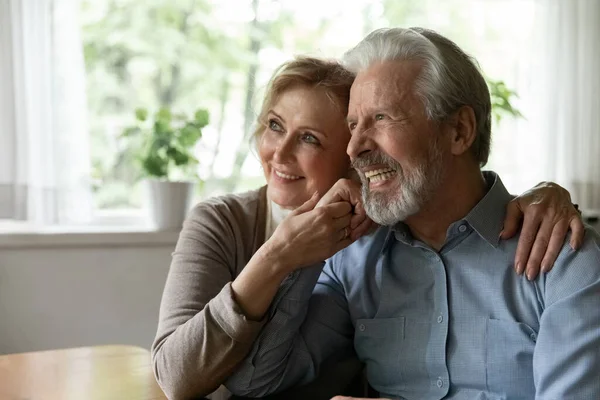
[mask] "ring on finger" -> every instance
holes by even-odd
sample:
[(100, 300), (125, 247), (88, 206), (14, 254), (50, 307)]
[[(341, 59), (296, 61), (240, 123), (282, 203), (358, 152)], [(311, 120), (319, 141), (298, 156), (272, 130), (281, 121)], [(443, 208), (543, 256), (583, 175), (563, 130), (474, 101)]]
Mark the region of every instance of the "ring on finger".
[(350, 235), (350, 231), (348, 227), (345, 227), (344, 230), (344, 234), (343, 239), (347, 239)]

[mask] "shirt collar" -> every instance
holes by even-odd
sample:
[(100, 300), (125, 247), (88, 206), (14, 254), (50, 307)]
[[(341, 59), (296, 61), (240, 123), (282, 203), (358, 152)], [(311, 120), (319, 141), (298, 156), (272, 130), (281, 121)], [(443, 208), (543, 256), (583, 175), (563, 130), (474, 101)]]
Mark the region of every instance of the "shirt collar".
[(497, 174), (491, 171), (484, 171), (483, 176), (489, 188), (486, 194), (478, 203), (467, 215), (464, 219), (481, 237), (494, 247), (498, 247), (500, 232), (502, 232), (507, 204), (512, 200), (513, 196), (507, 191), (500, 178)]
[[(489, 171), (483, 171), (482, 173), (489, 189), (485, 195), (469, 213), (463, 218), (451, 224), (448, 230), (448, 234), (447, 241), (450, 240), (452, 235), (459, 232), (459, 228), (465, 222), (493, 247), (497, 247), (499, 243), (499, 237), (503, 226), (507, 204), (512, 200), (513, 196), (508, 193), (500, 178), (495, 172)], [(389, 237), (393, 236), (399, 241), (410, 245), (413, 239), (409, 229), (402, 221), (392, 227)]]

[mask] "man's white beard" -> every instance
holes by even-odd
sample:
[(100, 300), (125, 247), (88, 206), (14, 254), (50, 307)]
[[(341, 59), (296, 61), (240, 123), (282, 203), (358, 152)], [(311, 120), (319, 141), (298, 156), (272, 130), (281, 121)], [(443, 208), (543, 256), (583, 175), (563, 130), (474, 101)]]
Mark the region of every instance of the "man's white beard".
[[(374, 156), (379, 163), (383, 162), (396, 170), (396, 177), (393, 178), (398, 186), (398, 192), (387, 192), (369, 191), (369, 180), (361, 173), (363, 203), (368, 216), (379, 225), (391, 226), (419, 212), (423, 204), (429, 201), (442, 180), (442, 153), (435, 142), (430, 149), (427, 159), (407, 173), (401, 167), (397, 162), (386, 155), (380, 154)], [(361, 160), (362, 164), (369, 161)]]

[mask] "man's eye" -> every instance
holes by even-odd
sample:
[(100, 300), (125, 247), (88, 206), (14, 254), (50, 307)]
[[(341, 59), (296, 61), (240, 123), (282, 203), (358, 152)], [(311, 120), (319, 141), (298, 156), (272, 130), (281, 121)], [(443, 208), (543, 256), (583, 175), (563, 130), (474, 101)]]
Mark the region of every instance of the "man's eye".
[(350, 131), (352, 131), (356, 128), (357, 124), (358, 123), (352, 122), (350, 122), (348, 126)]
[(382, 114), (376, 114), (375, 116), (375, 120), (379, 121), (384, 119), (386, 117)]
[(282, 131), (281, 125), (275, 120), (271, 119), (268, 122), (268, 126), (270, 130), (277, 131), (277, 132)]

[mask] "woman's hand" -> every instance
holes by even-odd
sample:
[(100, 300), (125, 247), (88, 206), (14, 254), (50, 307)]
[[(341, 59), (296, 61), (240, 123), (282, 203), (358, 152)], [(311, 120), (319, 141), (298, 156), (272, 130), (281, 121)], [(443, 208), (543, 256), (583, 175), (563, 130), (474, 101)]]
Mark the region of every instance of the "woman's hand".
[(508, 206), (503, 230), (500, 236), (501, 239), (507, 239), (516, 235), (522, 219), (523, 223), (515, 258), (515, 269), (518, 274), (525, 273), (529, 280), (535, 279), (541, 267), (542, 272), (548, 272), (552, 267), (562, 247), (569, 228), (572, 232), (570, 244), (573, 249), (578, 249), (583, 241), (584, 229), (581, 217), (577, 209), (573, 206), (569, 192), (555, 183), (542, 182), (511, 201)]
[(337, 192), (329, 191), (320, 202), (317, 192), (310, 199), (287, 216), (279, 225), (269, 240), (263, 244), (232, 283), (232, 290), (235, 300), (248, 319), (257, 321), (263, 318), (284, 277), (298, 269), (325, 260), (350, 244), (371, 226), (370, 220), (366, 221), (364, 209), (359, 204), (361, 190), (340, 185)]
[(340, 250), (352, 243), (350, 226), (352, 218), (352, 205), (346, 201), (338, 201), (316, 207), (319, 200), (318, 194), (314, 194), (312, 198), (292, 212), (282, 221), (266, 244), (266, 251), (277, 255), (278, 261), (285, 272), (289, 273), (299, 268), (327, 259)]
[(339, 179), (332, 187), (321, 199), (318, 203), (316, 207), (321, 207), (335, 202), (344, 201), (352, 204), (352, 216), (350, 224), (352, 242), (356, 240), (377, 226), (367, 215), (362, 203), (361, 187), (360, 183), (350, 179)]

